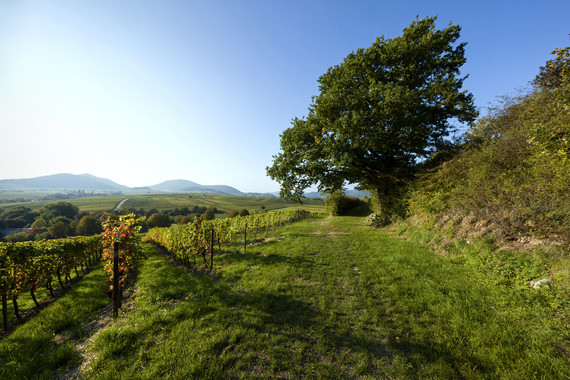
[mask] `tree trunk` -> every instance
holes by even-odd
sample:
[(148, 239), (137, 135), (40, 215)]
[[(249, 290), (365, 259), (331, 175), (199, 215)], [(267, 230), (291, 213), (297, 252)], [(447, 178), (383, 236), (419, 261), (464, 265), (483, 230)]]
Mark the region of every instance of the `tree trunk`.
[(46, 287), (49, 291), (51, 296), (54, 298), (55, 298), (55, 293), (54, 295), (52, 284), (52, 280), (51, 276), (47, 279), (46, 283)]
[(5, 291), (5, 289), (3, 289), (2, 296), (2, 306), (3, 322), (3, 326), (4, 330), (7, 330), (8, 329), (8, 325), (7, 306), (7, 299)]
[(65, 288), (64, 287), (63, 282), (62, 284), (60, 269), (58, 268), (56, 272), (59, 284), (60, 284), (61, 289)]
[(390, 212), (387, 200), (387, 185), (383, 184), (375, 189), (375, 193), (373, 193), (375, 196), (375, 212), (377, 216), (376, 221), (377, 226), (384, 226), (390, 223)]
[(40, 305), (37, 300), (35, 296), (35, 292), (36, 284), (32, 285), (30, 289), (30, 293), (31, 297), (35, 304), (39, 309)]
[(19, 310), (17, 302), (17, 296), (15, 295), (13, 295), (12, 298), (14, 310), (15, 315), (18, 320), (20, 320), (22, 319), (20, 313), (19, 315)]

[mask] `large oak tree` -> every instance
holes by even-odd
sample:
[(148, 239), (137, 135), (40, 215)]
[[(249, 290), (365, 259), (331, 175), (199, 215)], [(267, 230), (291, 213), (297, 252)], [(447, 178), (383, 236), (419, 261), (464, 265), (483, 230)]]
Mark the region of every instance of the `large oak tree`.
[(314, 98), (306, 118), (294, 118), (291, 126), (281, 136), (281, 153), (273, 157), (273, 165), (267, 168), (268, 175), (281, 184), (281, 197), (300, 200), (305, 189), (316, 183), (320, 191), (329, 192), (341, 190), (346, 183), (356, 184), (372, 193), (378, 200), (378, 214), (387, 217), (386, 200), (392, 190), (408, 178), (421, 161), (435, 152), (454, 128), (452, 122), (472, 122), (477, 116), (472, 94), (462, 90), (463, 79), (459, 69), (465, 63), (464, 50), (465, 43), (456, 43), (460, 35), (460, 27), (455, 24), (439, 31), (435, 26), (436, 17), (414, 21), (409, 27), (404, 29), (402, 36), (391, 39), (380, 37), (369, 48), (350, 53), (341, 64), (332, 67), (318, 79), (320, 94)]

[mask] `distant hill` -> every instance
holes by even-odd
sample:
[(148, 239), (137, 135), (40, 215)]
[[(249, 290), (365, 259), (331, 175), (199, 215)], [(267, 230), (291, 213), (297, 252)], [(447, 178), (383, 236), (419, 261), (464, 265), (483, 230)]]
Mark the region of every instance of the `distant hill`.
[(10, 179), (0, 180), (0, 191), (4, 192), (13, 191), (66, 191), (79, 190), (105, 192), (109, 192), (124, 191), (130, 188), (116, 183), (108, 179), (98, 177), (88, 174), (75, 175), (71, 174), (63, 173), (32, 178), (18, 179)]
[(150, 189), (159, 191), (180, 193), (189, 192), (211, 193), (231, 195), (246, 195), (246, 194), (230, 186), (224, 185), (203, 185), (187, 180), (169, 180), (153, 186), (148, 186)]
[[(361, 191), (353, 189), (349, 190), (345, 190), (345, 194), (350, 196), (354, 196), (360, 198), (362, 198), (366, 196), (370, 197), (369, 193), (365, 191)], [(325, 194), (317, 192), (308, 192), (303, 195), (307, 198), (326, 198), (327, 194)], [(278, 195), (280, 193), (277, 193), (277, 197)]]
[(52, 175), (20, 179), (8, 179), (0, 180), (0, 193), (36, 192), (57, 193), (68, 193), (78, 191), (101, 193), (121, 193), (126, 195), (158, 193), (160, 192), (179, 193), (210, 193), (226, 195), (266, 197), (278, 197), (278, 193), (274, 194), (270, 193), (245, 193), (231, 186), (225, 185), (203, 185), (187, 180), (180, 179), (165, 181), (156, 185), (131, 188), (117, 183), (105, 178), (101, 178), (88, 174), (83, 174), (79, 175), (64, 173)]

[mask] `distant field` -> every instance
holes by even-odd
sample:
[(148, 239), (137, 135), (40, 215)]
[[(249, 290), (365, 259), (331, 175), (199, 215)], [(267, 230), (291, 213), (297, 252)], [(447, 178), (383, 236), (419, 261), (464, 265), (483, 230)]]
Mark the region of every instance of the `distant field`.
[[(195, 206), (206, 207), (215, 207), (222, 212), (218, 217), (224, 217), (230, 211), (243, 208), (260, 211), (264, 205), (265, 210), (304, 208), (313, 211), (324, 211), (324, 200), (311, 199), (299, 204), (277, 198), (271, 198), (240, 196), (235, 196), (215, 194), (176, 194), (169, 193), (165, 194), (131, 195), (107, 196), (98, 196), (60, 200), (76, 205), (80, 211), (89, 212), (112, 210), (122, 199), (129, 198), (122, 204), (121, 209), (133, 208), (138, 209), (142, 208), (146, 210), (153, 209), (164, 210), (187, 207), (191, 208)], [(38, 209), (49, 203), (59, 202), (59, 200), (51, 200), (47, 201), (19, 202), (0, 204), (0, 209), (5, 209), (16, 206), (24, 206), (33, 209)]]
[(41, 208), (46, 204), (54, 203), (63, 201), (71, 203), (79, 207), (80, 211), (91, 212), (103, 210), (109, 210), (114, 208), (116, 204), (127, 196), (121, 195), (119, 196), (98, 196), (79, 198), (56, 200), (22, 202), (4, 203), (0, 204), (0, 209), (7, 209), (11, 207), (20, 206), (28, 207), (33, 210)]
[(215, 207), (224, 214), (230, 211), (245, 208), (249, 210), (254, 210), (261, 211), (263, 206), (266, 210), (270, 210), (290, 208), (301, 208), (313, 211), (324, 211), (324, 202), (321, 200), (307, 200), (301, 205), (292, 202), (277, 198), (272, 198), (241, 196), (235, 196), (215, 194), (153, 194), (147, 195), (129, 196), (127, 201), (122, 206), (122, 208), (138, 208), (148, 209), (155, 208), (159, 210), (198, 206), (201, 207)]

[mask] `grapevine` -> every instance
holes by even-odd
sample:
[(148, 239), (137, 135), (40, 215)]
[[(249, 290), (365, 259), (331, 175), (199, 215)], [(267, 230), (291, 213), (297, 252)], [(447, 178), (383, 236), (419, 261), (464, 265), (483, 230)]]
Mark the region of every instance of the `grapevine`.
[(304, 210), (295, 210), (291, 211), (279, 211), (260, 213), (244, 216), (238, 216), (231, 218), (201, 221), (184, 225), (176, 225), (166, 228), (153, 228), (146, 235), (143, 241), (152, 243), (164, 248), (178, 261), (189, 266), (191, 256), (195, 261), (195, 257), (202, 255), (205, 266), (207, 266), (205, 254), (212, 249), (213, 239), (209, 238), (213, 233), (217, 237), (219, 244), (225, 244), (235, 242), (242, 238), (248, 229), (253, 229), (255, 235), (260, 230), (274, 228), (279, 224), (280, 225), (315, 216), (317, 214)]
[[(140, 237), (139, 233), (141, 228), (140, 222), (145, 218), (137, 218), (133, 213), (118, 217), (110, 217), (102, 224), (103, 230), (101, 234), (103, 250), (103, 259), (105, 262), (104, 270), (109, 274), (109, 282), (113, 282), (113, 255), (114, 243), (119, 243), (119, 283), (120, 287), (125, 287), (128, 276), (135, 266), (138, 249), (138, 245), (140, 242)], [(114, 287), (110, 285), (111, 291)]]
[[(32, 242), (0, 243), (0, 294), (4, 300), (8, 298), (12, 300), (16, 317), (20, 318), (17, 303), (17, 299), (22, 291), (29, 290), (33, 300), (38, 305), (35, 295), (36, 291), (44, 287), (48, 289), (53, 297), (52, 281), (56, 278), (62, 288), (69, 282), (71, 269), (77, 270), (77, 266), (86, 267), (98, 259), (101, 248), (101, 236), (92, 237), (78, 237)], [(4, 311), (4, 327), (7, 327), (6, 315)]]

